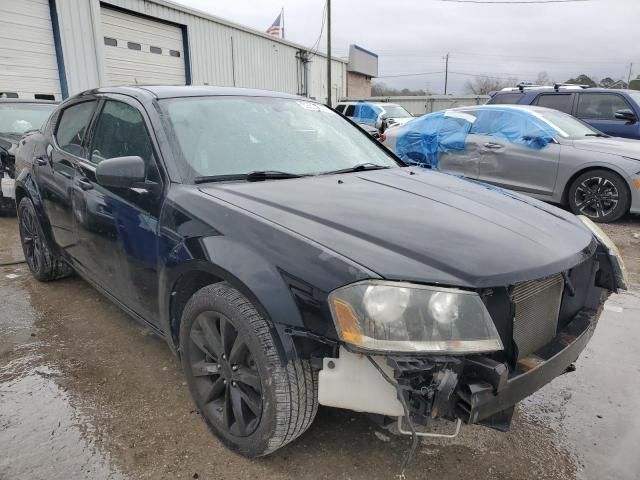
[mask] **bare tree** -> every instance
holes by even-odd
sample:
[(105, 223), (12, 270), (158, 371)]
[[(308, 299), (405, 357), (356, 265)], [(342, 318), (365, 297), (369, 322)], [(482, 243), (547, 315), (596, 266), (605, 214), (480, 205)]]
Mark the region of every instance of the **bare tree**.
[(413, 90), (407, 88), (399, 89), (394, 88), (389, 86), (383, 82), (378, 81), (372, 83), (372, 96), (422, 96), (429, 95), (432, 93), (423, 89)]
[(534, 83), (537, 85), (543, 86), (546, 85), (550, 85), (552, 81), (551, 81), (549, 76), (547, 72), (543, 71), (539, 72), (536, 80)]
[(517, 80), (514, 78), (504, 80), (493, 77), (481, 76), (477, 76), (472, 79), (474, 80), (467, 81), (465, 87), (468, 92), (477, 95), (486, 95), (494, 91), (496, 91), (506, 87), (517, 85)]

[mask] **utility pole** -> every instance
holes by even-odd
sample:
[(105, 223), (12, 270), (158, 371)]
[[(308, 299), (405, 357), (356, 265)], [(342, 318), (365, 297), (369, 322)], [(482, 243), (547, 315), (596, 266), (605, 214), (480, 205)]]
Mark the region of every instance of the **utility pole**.
[(628, 79), (627, 84), (627, 89), (631, 80), (633, 67), (633, 63), (630, 63)]
[(448, 70), (449, 58), (449, 54), (448, 52), (444, 58), (445, 60), (445, 78), (444, 91), (444, 95), (447, 95), (448, 79)]
[(332, 106), (332, 73), (331, 66), (332, 68), (331, 53), (331, 0), (327, 0), (327, 106), (331, 108)]

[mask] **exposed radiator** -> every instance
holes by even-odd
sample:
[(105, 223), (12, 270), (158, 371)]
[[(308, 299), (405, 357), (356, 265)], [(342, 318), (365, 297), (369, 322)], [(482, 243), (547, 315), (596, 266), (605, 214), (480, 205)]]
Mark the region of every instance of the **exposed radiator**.
[(512, 300), (515, 305), (515, 313), (513, 321), (513, 337), (518, 349), (518, 358), (537, 350), (549, 342), (556, 334), (559, 314), (564, 286), (564, 280), (562, 274), (557, 274), (546, 278), (515, 284), (512, 294)]

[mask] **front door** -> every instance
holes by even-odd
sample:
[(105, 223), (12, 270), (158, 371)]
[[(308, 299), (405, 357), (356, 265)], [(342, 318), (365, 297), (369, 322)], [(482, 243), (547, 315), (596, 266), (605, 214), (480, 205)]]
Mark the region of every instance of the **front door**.
[(34, 176), (38, 185), (45, 210), (50, 223), (55, 243), (65, 252), (69, 252), (75, 244), (75, 236), (72, 206), (72, 188), (75, 166), (78, 161), (87, 156), (84, 145), (85, 136), (97, 105), (97, 100), (77, 102), (62, 110), (52, 128), (50, 142), (44, 154), (40, 154), (33, 160)]
[(479, 145), (480, 160), (478, 167), (480, 180), (506, 188), (522, 192), (543, 195), (552, 195), (555, 187), (560, 157), (560, 144), (550, 143), (541, 149), (536, 149), (523, 144), (513, 143), (505, 139), (487, 136), (480, 138)]
[[(73, 209), (79, 212), (77, 226), (78, 244), (76, 256), (96, 282), (112, 293), (124, 304), (151, 322), (158, 318), (157, 281), (158, 256), (157, 251), (158, 220), (161, 207), (161, 183), (156, 157), (143, 112), (136, 102), (126, 98), (112, 97), (105, 100), (92, 132), (88, 159), (79, 163), (74, 180), (74, 190), (79, 200)], [(96, 180), (96, 168), (102, 160), (125, 156), (139, 156), (146, 162), (147, 182), (135, 188), (115, 188), (102, 186)]]
[(480, 180), (506, 188), (526, 193), (542, 195), (552, 195), (555, 186), (559, 164), (561, 146), (553, 139), (558, 133), (540, 119), (529, 112), (515, 109), (500, 108), (483, 110), (479, 113), (471, 131), (476, 140), (479, 157), (478, 171)]
[(631, 110), (638, 114), (627, 100), (621, 95), (614, 93), (579, 93), (578, 98), (576, 116), (602, 132), (611, 136), (635, 139), (640, 138), (640, 123), (637, 121), (622, 120), (615, 117), (616, 112), (620, 110)]

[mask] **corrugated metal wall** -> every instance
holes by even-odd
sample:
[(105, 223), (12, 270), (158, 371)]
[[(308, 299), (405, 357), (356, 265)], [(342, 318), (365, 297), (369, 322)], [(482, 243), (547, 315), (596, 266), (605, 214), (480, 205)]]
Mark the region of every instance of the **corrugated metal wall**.
[[(460, 96), (446, 95), (432, 95), (430, 96), (372, 97), (365, 100), (380, 101), (395, 103), (402, 106), (414, 116), (418, 116), (451, 108), (485, 104), (491, 97), (484, 95), (477, 96), (473, 95)], [(354, 97), (352, 100), (359, 100)], [(350, 100), (349, 98), (343, 100)]]
[[(255, 32), (248, 31), (239, 26), (162, 1), (132, 0), (107, 0), (102, 3), (177, 24), (187, 26), (192, 84), (202, 84), (259, 88), (296, 94), (301, 92), (302, 75), (297, 55), (301, 47)], [(106, 83), (103, 54), (102, 29), (99, 14), (100, 0), (57, 0), (66, 70), (70, 94)], [(317, 54), (309, 65), (309, 95), (321, 101), (326, 100), (326, 57)], [(333, 59), (332, 72), (334, 99), (346, 94), (346, 62)]]

